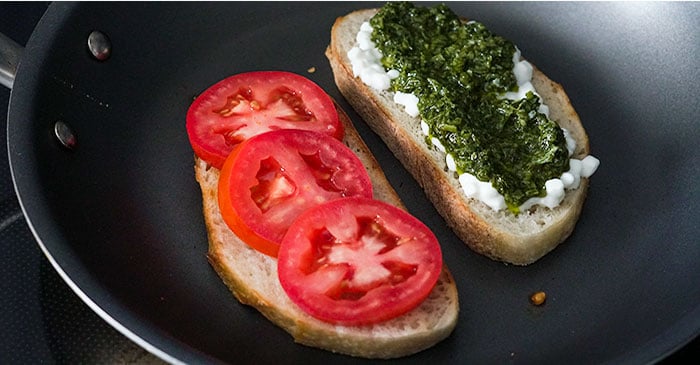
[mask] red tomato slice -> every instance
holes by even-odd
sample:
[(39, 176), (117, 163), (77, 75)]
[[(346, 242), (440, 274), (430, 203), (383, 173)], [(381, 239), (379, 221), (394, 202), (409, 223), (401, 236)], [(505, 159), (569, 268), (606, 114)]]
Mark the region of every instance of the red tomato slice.
[(396, 317), (413, 309), (427, 297), (438, 280), (442, 266), (442, 255), (437, 239), (428, 227), (407, 212), (383, 202), (365, 198), (346, 198), (332, 201), (312, 208), (301, 215), (289, 228), (281, 244), (278, 257), (278, 275), (282, 286), (292, 301), (309, 314), (324, 321), (345, 325), (360, 325), (376, 323)]
[(332, 100), (320, 87), (307, 78), (289, 72), (271, 71), (261, 71), (238, 74), (227, 78), (213, 85), (199, 95), (189, 108), (186, 119), (186, 126), (193, 151), (201, 158), (220, 170), (225, 159), (236, 145), (255, 135), (273, 130), (284, 129), (297, 129), (312, 130), (330, 135), (341, 140), (344, 130)]
[(316, 205), (338, 198), (355, 196), (372, 197), (372, 186), (368, 174), (358, 157), (343, 143), (327, 135), (315, 132), (289, 129), (264, 133), (242, 142), (225, 161), (219, 180), (219, 205), (224, 220), (234, 233), (251, 246), (263, 253), (276, 257), (279, 245), (290, 224), (304, 211)]

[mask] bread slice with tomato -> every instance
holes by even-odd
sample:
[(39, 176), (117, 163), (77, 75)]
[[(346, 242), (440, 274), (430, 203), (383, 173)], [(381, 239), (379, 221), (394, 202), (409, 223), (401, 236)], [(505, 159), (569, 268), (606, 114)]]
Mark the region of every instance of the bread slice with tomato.
[[(393, 93), (387, 90), (379, 91), (367, 85), (354, 75), (348, 52), (358, 44), (356, 38), (362, 24), (369, 21), (380, 9), (364, 9), (339, 17), (332, 26), (330, 43), (326, 51), (338, 89), (373, 131), (377, 133), (424, 190), (428, 198), (460, 239), (474, 251), (495, 260), (517, 265), (528, 265), (539, 259), (552, 250), (571, 234), (580, 215), (587, 193), (589, 180), (582, 177), (578, 188), (566, 191), (566, 195), (559, 206), (552, 209), (538, 206), (516, 215), (506, 210), (496, 211), (480, 201), (465, 196), (459, 181), (446, 165), (444, 153), (426, 143), (426, 136), (421, 130), (419, 117), (413, 117), (406, 113), (403, 106), (394, 102)], [(549, 117), (568, 131), (577, 143), (572, 158), (582, 158), (589, 154), (589, 141), (585, 130), (562, 86), (551, 80), (539, 70), (534, 67), (532, 84), (549, 109)]]
[[(229, 220), (223, 217), (230, 215), (228, 203), (221, 204), (222, 187), (236, 189), (228, 181), (241, 181), (231, 177), (237, 173), (244, 174), (243, 170), (231, 171), (235, 153), (245, 148), (241, 146), (226, 157), (224, 164), (202, 151), (210, 147), (199, 145), (190, 137), (195, 153), (195, 175), (202, 192), (204, 220), (206, 224), (209, 244), (208, 259), (224, 283), (241, 303), (254, 307), (272, 322), (286, 331), (300, 344), (348, 355), (367, 358), (393, 358), (405, 356), (427, 349), (449, 336), (456, 326), (459, 309), (456, 285), (447, 267), (441, 262), (433, 285), (429, 287), (424, 297), (406, 312), (384, 319), (364, 321), (361, 315), (350, 314), (341, 306), (340, 313), (317, 303), (315, 307), (320, 314), (301, 307), (298, 298), (291, 298), (288, 290), (280, 280), (279, 270), (295, 269), (292, 264), (278, 270), (277, 249), (266, 249), (264, 244), (252, 243), (245, 232), (232, 229)], [(371, 198), (363, 197), (332, 199), (327, 204), (352, 204), (353, 199), (364, 202), (376, 202), (398, 208), (407, 215), (401, 200), (389, 183), (377, 162), (345, 113), (333, 102), (332, 107), (342, 130), (342, 145), (347, 146), (359, 160), (371, 182)], [(305, 240), (309, 234), (305, 226), (319, 223), (318, 217), (309, 216), (306, 223), (298, 223), (294, 226), (300, 238), (287, 238), (279, 248), (279, 257), (291, 255), (286, 247)], [(303, 105), (310, 109), (296, 114), (303, 116), (313, 112), (314, 118), (322, 113), (317, 107), (310, 106), (311, 100), (285, 101), (286, 106)], [(227, 99), (203, 94), (209, 101), (204, 100), (205, 109), (222, 111), (221, 103)], [(312, 231), (315, 240), (327, 240), (328, 232), (324, 226), (343, 219), (335, 218)], [(338, 295), (324, 300), (350, 303), (357, 299), (337, 288)], [(271, 175), (260, 164), (257, 181), (261, 182)], [(247, 94), (235, 87), (222, 93), (229, 96)], [(216, 116), (217, 121), (206, 122), (217, 127), (208, 130), (219, 130), (225, 121)], [(290, 282), (298, 284), (306, 279), (290, 275), (286, 285)], [(243, 193), (253, 192), (257, 189), (243, 186)], [(312, 270), (305, 268), (295, 273), (305, 275)], [(281, 153), (281, 149), (268, 152), (273, 157)], [(325, 278), (333, 274), (331, 270), (318, 276)], [(308, 217), (315, 208), (310, 208), (303, 211)], [(256, 97), (251, 97), (245, 104), (249, 106)], [(321, 177), (324, 185), (330, 181), (327, 177)], [(330, 227), (330, 231), (337, 235), (336, 228)], [(277, 91), (265, 90), (270, 95)], [(369, 222), (370, 230), (376, 228)], [(231, 114), (226, 109), (223, 114)], [(188, 120), (188, 130), (192, 134)]]

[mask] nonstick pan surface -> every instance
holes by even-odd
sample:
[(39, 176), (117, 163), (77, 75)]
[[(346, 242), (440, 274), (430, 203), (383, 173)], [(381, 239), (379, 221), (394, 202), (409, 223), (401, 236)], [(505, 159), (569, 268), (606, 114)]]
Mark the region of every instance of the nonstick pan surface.
[[(576, 230), (566, 242), (532, 266), (516, 267), (493, 262), (468, 250), (446, 226), (412, 178), (342, 98), (334, 84), (324, 52), (334, 18), (373, 3), (54, 3), (39, 23), (24, 52), (12, 92), (8, 120), (8, 151), (15, 187), (32, 232), (54, 267), (89, 306), (128, 337), (167, 361), (193, 363), (364, 362), (295, 344), (290, 336), (233, 298), (206, 261), (207, 244), (199, 189), (194, 179), (193, 156), (184, 127), (185, 113), (194, 96), (225, 76), (245, 71), (278, 69), (299, 73), (317, 82), (346, 109), (411, 212), (432, 228), (442, 243), (444, 256), (458, 283), (461, 309), (458, 327), (448, 339), (429, 350), (396, 362), (417, 363), (643, 363), (654, 362), (696, 337), (700, 328), (700, 253), (698, 221), (698, 98), (700, 41), (700, 7), (695, 3), (450, 3), (457, 13), (483, 22), (492, 30), (514, 41), (528, 59), (565, 88), (588, 131), (593, 154), (601, 160)], [(113, 49), (109, 60), (97, 61), (86, 51), (86, 38), (95, 29), (109, 36)], [(52, 136), (56, 122), (66, 123), (76, 135), (77, 147), (67, 150)], [(540, 290), (547, 292), (547, 304), (536, 308), (529, 303), (529, 295)]]

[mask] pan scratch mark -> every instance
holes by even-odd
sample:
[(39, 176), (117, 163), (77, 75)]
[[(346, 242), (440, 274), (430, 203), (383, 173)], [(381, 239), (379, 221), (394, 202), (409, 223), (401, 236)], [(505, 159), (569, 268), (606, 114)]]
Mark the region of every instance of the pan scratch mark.
[(62, 85), (72, 90), (73, 89), (75, 88), (74, 84), (71, 83), (54, 75), (53, 78), (56, 81)]
[(3, 231), (19, 219), (23, 217), (23, 213), (20, 211), (5, 219), (1, 222), (0, 223), (0, 231)]
[(95, 97), (92, 96), (92, 95), (85, 93), (87, 94), (84, 94), (86, 98), (96, 103), (100, 106), (104, 107), (108, 109), (110, 108), (110, 105), (108, 103), (104, 103)]
[[(82, 93), (81, 91), (82, 96), (90, 101), (103, 108), (110, 109), (110, 103), (104, 102), (99, 98), (88, 93)], [(52, 78), (59, 84), (67, 89), (72, 92), (75, 91), (76, 87), (73, 83), (66, 80), (55, 75)]]

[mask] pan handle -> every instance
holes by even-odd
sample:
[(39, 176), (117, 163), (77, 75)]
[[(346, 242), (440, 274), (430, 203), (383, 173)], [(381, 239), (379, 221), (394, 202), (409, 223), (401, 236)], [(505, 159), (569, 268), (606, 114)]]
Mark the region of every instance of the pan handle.
[(0, 32), (0, 84), (12, 90), (12, 88), (20, 58), (24, 48)]

